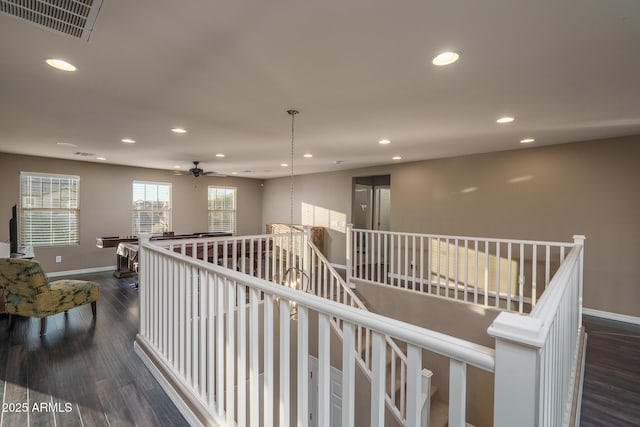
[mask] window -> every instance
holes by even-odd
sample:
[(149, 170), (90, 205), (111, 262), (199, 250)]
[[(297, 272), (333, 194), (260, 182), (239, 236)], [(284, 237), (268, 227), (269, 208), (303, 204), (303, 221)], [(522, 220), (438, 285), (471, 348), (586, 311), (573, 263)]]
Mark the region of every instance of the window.
[(208, 232), (217, 232), (236, 233), (236, 188), (208, 186)]
[(30, 246), (50, 246), (77, 245), (79, 241), (79, 176), (74, 176), (21, 172), (20, 177), (20, 201), (19, 240), (21, 245)]
[(133, 181), (132, 228), (132, 232), (135, 236), (141, 233), (159, 233), (171, 230), (171, 183), (164, 183)]

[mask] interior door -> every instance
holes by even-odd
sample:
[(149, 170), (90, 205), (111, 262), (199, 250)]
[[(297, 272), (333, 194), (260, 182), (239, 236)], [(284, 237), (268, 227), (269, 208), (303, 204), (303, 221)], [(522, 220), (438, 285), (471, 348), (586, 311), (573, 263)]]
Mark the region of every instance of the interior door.
[[(330, 426), (342, 426), (342, 372), (334, 367), (330, 367)], [(317, 427), (318, 399), (318, 359), (309, 355), (309, 370), (310, 374), (309, 383), (309, 412), (310, 414), (309, 427)]]

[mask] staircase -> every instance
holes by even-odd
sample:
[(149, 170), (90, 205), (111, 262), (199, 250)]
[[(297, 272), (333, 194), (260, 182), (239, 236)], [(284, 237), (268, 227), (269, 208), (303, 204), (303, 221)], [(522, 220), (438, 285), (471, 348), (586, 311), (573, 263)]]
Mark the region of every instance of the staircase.
[[(429, 405), (429, 427), (448, 427), (448, 404), (441, 399), (437, 386), (431, 384), (430, 388)], [(386, 387), (386, 393), (393, 398), (395, 404), (399, 407), (401, 404), (401, 399), (400, 397), (403, 392), (400, 382), (396, 382), (396, 387), (392, 391), (392, 381), (393, 377), (396, 373), (401, 371), (401, 363), (399, 358), (392, 362), (392, 355), (387, 352)], [(364, 309), (375, 313), (370, 304), (356, 289), (350, 289), (358, 298), (362, 303)], [(403, 353), (406, 354), (406, 344), (399, 341), (394, 342)], [(467, 426), (471, 426), (469, 423)]]
[[(313, 243), (309, 242), (310, 252), (310, 285), (308, 291), (316, 295), (368, 311), (375, 312), (367, 301), (356, 290), (349, 287), (344, 280), (335, 270)], [(385, 392), (387, 396), (386, 402), (387, 408), (394, 416), (400, 425), (404, 426), (406, 374), (406, 344), (387, 337)], [(432, 372), (423, 369), (423, 390), (429, 389), (428, 403), (426, 392), (423, 397), (423, 409), (428, 415), (430, 427), (447, 427), (449, 418), (448, 405), (441, 397), (436, 386), (431, 384)], [(365, 332), (358, 335), (356, 351), (360, 357), (361, 367), (365, 372), (370, 373), (372, 343), (369, 334)], [(340, 337), (341, 335), (341, 325), (331, 322)]]

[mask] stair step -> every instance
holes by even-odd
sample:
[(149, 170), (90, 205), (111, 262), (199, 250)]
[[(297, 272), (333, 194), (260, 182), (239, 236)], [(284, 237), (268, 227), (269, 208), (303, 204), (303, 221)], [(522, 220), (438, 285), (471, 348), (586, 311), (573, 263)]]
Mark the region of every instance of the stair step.
[(429, 427), (447, 427), (448, 423), (448, 405), (436, 399), (431, 402), (429, 422)]

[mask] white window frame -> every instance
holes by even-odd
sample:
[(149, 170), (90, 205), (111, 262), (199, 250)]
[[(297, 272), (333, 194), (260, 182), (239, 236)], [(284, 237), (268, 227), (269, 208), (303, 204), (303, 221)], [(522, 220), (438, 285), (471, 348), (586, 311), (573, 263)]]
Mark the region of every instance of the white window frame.
[[(80, 237), (80, 177), (75, 175), (68, 175), (21, 171), (19, 189), (20, 199), (19, 204), (19, 223), (18, 238), (20, 246), (48, 247), (59, 246), (74, 246), (79, 245)], [(66, 187), (68, 204), (65, 208), (61, 181), (68, 181), (70, 186), (75, 188), (75, 192), (70, 187)], [(50, 190), (47, 195), (43, 186), (44, 181), (49, 181)], [(40, 190), (38, 195), (34, 181), (40, 179)], [(57, 196), (52, 188), (57, 182), (58, 190)], [(35, 216), (34, 213), (41, 213), (40, 217)], [(58, 224), (53, 222), (57, 216)], [(24, 183), (25, 178), (30, 182)]]
[[(169, 182), (158, 182), (138, 180), (134, 180), (132, 183), (132, 196), (130, 200), (132, 201), (131, 210), (132, 232), (133, 235), (137, 235), (141, 233), (149, 233), (156, 234), (171, 231), (172, 229), (172, 184)], [(167, 205), (163, 208), (137, 209), (135, 204), (140, 201), (134, 199), (136, 193), (135, 189), (136, 185), (145, 185), (145, 197), (142, 201), (143, 203), (148, 201), (146, 197), (148, 185), (163, 186), (167, 187), (168, 191), (168, 198)], [(166, 215), (165, 222), (161, 228), (157, 226), (162, 223), (159, 222), (152, 224), (150, 229), (141, 229), (138, 217), (141, 212), (146, 212), (152, 215), (161, 214), (159, 216)], [(156, 195), (159, 193), (156, 189)]]
[[(207, 215), (208, 232), (219, 232), (236, 234), (237, 228), (237, 187), (228, 187), (216, 185), (209, 185), (207, 191), (207, 195), (208, 217)], [(233, 190), (233, 208), (231, 209), (224, 208), (220, 209), (212, 208), (211, 190)], [(225, 224), (215, 224), (212, 218), (217, 212), (228, 213), (232, 213), (233, 218), (231, 227), (225, 227)]]

